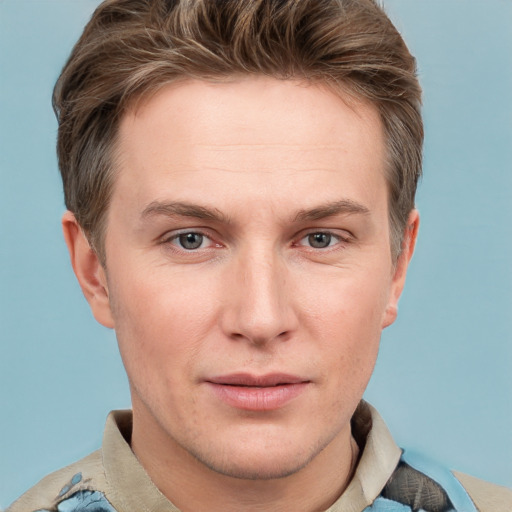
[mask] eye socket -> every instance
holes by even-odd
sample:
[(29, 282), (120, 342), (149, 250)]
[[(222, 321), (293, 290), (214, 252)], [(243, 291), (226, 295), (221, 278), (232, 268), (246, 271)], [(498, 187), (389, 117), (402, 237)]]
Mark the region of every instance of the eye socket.
[(190, 251), (196, 250), (202, 248), (206, 245), (209, 240), (206, 236), (200, 233), (196, 232), (186, 232), (175, 235), (170, 241), (173, 245), (179, 246), (177, 247)]
[(198, 259), (211, 258), (214, 254), (212, 250), (224, 248), (223, 244), (216, 241), (215, 234), (211, 236), (208, 231), (196, 230), (186, 230), (186, 228), (182, 230), (176, 230), (168, 232), (159, 239), (158, 243), (165, 250), (168, 255), (179, 258), (185, 258), (185, 261), (198, 261)]
[(335, 245), (339, 243), (342, 239), (341, 237), (332, 233), (328, 232), (313, 232), (308, 234), (301, 239), (299, 243), (304, 246), (309, 247), (316, 249), (325, 249)]
[(328, 247), (331, 243), (332, 239), (332, 235), (329, 233), (324, 233), (320, 232), (318, 233), (313, 233), (308, 235), (307, 238), (310, 245), (314, 248), (324, 248)]

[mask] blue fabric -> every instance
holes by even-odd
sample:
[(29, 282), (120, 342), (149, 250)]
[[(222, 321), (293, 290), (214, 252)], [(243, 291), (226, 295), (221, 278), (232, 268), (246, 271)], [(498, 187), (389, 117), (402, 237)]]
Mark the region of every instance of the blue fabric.
[(393, 500), (389, 500), (382, 497), (378, 497), (371, 506), (366, 508), (364, 512), (411, 512), (411, 508), (408, 506), (399, 503)]
[(403, 452), (402, 459), (413, 467), (431, 478), (440, 484), (449, 496), (454, 506), (454, 510), (464, 512), (479, 512), (462, 485), (446, 467), (414, 451), (404, 450)]
[(82, 473), (76, 473), (71, 479), (59, 492), (58, 496), (63, 498), (54, 509), (50, 510), (45, 509), (41, 509), (35, 512), (116, 512), (115, 508), (108, 501), (103, 493), (93, 490), (78, 490), (69, 496), (63, 497), (67, 494), (82, 481)]
[(102, 493), (97, 491), (79, 491), (74, 494), (60, 503), (57, 507), (58, 512), (116, 512), (115, 510)]
[(460, 483), (449, 470), (425, 457), (413, 452), (404, 451), (397, 467), (379, 496), (372, 505), (366, 508), (364, 512), (478, 512), (470, 497)]

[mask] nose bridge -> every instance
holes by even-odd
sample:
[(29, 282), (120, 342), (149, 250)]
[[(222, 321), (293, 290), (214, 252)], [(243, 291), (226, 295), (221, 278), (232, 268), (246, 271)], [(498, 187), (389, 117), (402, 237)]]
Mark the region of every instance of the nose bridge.
[(280, 254), (269, 242), (257, 246), (247, 247), (239, 252), (233, 275), (233, 294), (231, 302), (231, 309), (228, 313), (229, 321), (227, 326), (231, 336), (242, 337), (256, 344), (261, 344), (272, 340), (278, 337), (282, 338), (294, 329), (294, 317), (291, 304), (289, 300), (289, 292), (287, 282), (287, 270)]

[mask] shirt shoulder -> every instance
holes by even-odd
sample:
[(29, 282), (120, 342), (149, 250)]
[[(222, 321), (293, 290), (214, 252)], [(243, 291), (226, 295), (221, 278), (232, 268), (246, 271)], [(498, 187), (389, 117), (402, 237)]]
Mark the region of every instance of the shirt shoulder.
[(95, 503), (95, 511), (116, 512), (104, 495), (108, 492), (108, 487), (103, 466), (101, 451), (97, 450), (86, 457), (45, 477), (8, 507), (6, 512), (27, 512), (46, 511), (50, 512), (59, 510), (62, 503), (67, 502), (66, 510), (86, 510), (87, 504)]
[(453, 474), (463, 486), (475, 504), (479, 512), (512, 512), (512, 490), (504, 487), (487, 482), (466, 474), (454, 471)]

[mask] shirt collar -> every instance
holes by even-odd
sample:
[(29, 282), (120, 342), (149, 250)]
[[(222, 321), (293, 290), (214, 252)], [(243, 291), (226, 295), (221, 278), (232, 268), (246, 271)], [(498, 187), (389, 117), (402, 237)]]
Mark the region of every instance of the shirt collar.
[(394, 471), (400, 459), (402, 451), (396, 444), (378, 411), (365, 401), (361, 401), (352, 419), (352, 432), (362, 451), (354, 476), (341, 496), (326, 512), (360, 512), (372, 504), (379, 495)]
[(103, 463), (106, 478), (112, 490), (112, 495), (108, 497), (113, 506), (120, 512), (148, 512), (152, 511), (165, 512), (180, 512), (177, 508), (159, 491), (133, 453), (129, 445), (132, 431), (132, 412), (129, 410), (111, 411), (107, 419), (103, 438), (102, 453)]

